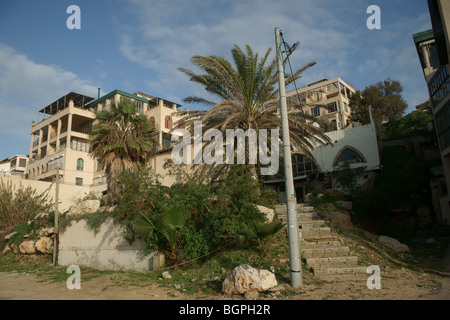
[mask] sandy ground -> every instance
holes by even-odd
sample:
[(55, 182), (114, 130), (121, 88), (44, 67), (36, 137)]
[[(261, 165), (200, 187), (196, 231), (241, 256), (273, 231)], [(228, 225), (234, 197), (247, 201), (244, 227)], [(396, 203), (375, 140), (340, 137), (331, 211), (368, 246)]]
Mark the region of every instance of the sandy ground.
[[(128, 276), (124, 274), (105, 275), (86, 281), (81, 280), (81, 289), (68, 289), (65, 282), (53, 283), (42, 279), (30, 274), (23, 274), (0, 272), (0, 299), (5, 300), (199, 300), (243, 299), (241, 296), (230, 297), (221, 294), (207, 295), (199, 292), (194, 295), (188, 295), (175, 288), (160, 286), (164, 280), (153, 281), (137, 286), (129, 286), (117, 285), (119, 279)], [(404, 269), (396, 269), (382, 268), (381, 279), (381, 289), (375, 289), (369, 290), (365, 281), (326, 283), (317, 283), (308, 281), (292, 295), (287, 295), (273, 293), (262, 295), (258, 298), (277, 300), (285, 299), (292, 300), (414, 300), (419, 299), (450, 300), (450, 278), (445, 276), (433, 274), (421, 273)]]

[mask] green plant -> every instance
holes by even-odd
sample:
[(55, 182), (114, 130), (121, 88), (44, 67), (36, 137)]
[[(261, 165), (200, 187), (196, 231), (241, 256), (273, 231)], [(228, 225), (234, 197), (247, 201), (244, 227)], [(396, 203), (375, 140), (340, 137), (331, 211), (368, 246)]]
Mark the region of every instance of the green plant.
[(356, 181), (355, 170), (351, 169), (349, 161), (345, 161), (342, 165), (334, 169), (333, 176), (334, 182), (342, 193), (347, 196), (351, 196), (357, 189), (358, 185)]
[(270, 241), (271, 237), (279, 232), (284, 228), (284, 224), (280, 220), (275, 220), (270, 223), (252, 222), (248, 223), (245, 228), (237, 233), (238, 238), (241, 243), (247, 243), (250, 241), (256, 241), (265, 256), (267, 252), (268, 241)]
[(158, 132), (155, 127), (144, 114), (140, 114), (136, 113), (135, 103), (128, 99), (122, 99), (118, 104), (112, 103), (109, 110), (101, 111), (96, 114), (96, 123), (93, 127), (90, 139), (91, 147), (91, 155), (99, 160), (99, 165), (104, 168), (107, 176), (108, 192), (115, 196), (118, 192), (117, 178), (121, 172), (129, 172), (136, 168), (136, 164), (146, 164), (153, 155), (156, 149)]
[(49, 198), (49, 194), (50, 188), (41, 193), (39, 193), (34, 189), (29, 186), (27, 187), (20, 185), (19, 187), (13, 186), (12, 182), (5, 183), (2, 179), (0, 185), (0, 225), (7, 229), (20, 224), (31, 220), (41, 213), (49, 213), (52, 209), (52, 204)]
[(157, 231), (166, 239), (169, 250), (169, 257), (173, 264), (177, 266), (178, 258), (178, 252), (182, 243), (181, 239), (187, 215), (187, 213), (185, 209), (181, 207), (174, 207), (166, 210), (161, 214), (157, 220), (152, 220), (144, 215), (140, 215), (135, 221), (135, 231), (140, 235), (146, 238), (152, 235), (155, 229)]

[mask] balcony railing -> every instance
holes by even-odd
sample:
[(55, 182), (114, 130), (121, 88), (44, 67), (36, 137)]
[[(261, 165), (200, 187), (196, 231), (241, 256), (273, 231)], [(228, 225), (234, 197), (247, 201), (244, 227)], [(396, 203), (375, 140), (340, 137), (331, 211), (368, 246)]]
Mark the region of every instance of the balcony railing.
[(450, 80), (448, 68), (448, 64), (443, 66), (441, 66), (429, 82), (428, 86), (434, 109), (450, 92)]

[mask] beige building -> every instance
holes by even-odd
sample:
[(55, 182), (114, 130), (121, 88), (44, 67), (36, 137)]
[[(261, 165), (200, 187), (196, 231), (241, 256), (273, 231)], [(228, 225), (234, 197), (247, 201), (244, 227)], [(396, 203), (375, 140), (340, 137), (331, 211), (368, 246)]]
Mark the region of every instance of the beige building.
[[(141, 92), (129, 93), (119, 90), (115, 90), (96, 99), (87, 96), (72, 92), (62, 97), (40, 111), (46, 118), (31, 127), (30, 160), (27, 169), (28, 179), (47, 181), (54, 181), (56, 174), (56, 168), (60, 168), (61, 182), (65, 184), (88, 187), (106, 185), (106, 174), (99, 168), (97, 160), (92, 158), (89, 153), (89, 138), (95, 119), (95, 113), (110, 108), (111, 103), (117, 103), (123, 99), (129, 99), (135, 102), (137, 113), (144, 114), (154, 123), (159, 133), (159, 151), (150, 164), (162, 178), (162, 184), (169, 186), (181, 178), (172, 176), (163, 168), (165, 162), (171, 158), (170, 149), (172, 145), (170, 132), (178, 118), (172, 114), (180, 109), (181, 105)], [(307, 103), (303, 110), (304, 114), (310, 116), (308, 122), (315, 123), (315, 119), (321, 119), (330, 126), (331, 131), (337, 124), (338, 130), (349, 126), (350, 110), (348, 106), (350, 96), (356, 91), (353, 87), (339, 78), (329, 80), (322, 80), (288, 93), (287, 98), (293, 100), (298, 93), (300, 101)]]
[[(106, 177), (103, 170), (99, 168), (97, 160), (92, 158), (89, 153), (89, 138), (95, 119), (95, 112), (106, 110), (110, 108), (111, 103), (117, 103), (122, 99), (130, 99), (135, 102), (137, 113), (145, 114), (155, 125), (159, 133), (160, 151), (171, 147), (171, 142), (169, 132), (177, 119), (172, 115), (181, 105), (140, 92), (132, 94), (119, 90), (115, 90), (97, 99), (72, 92), (39, 111), (48, 117), (37, 124), (33, 123), (31, 129), (30, 161), (27, 168), (28, 178), (33, 180), (54, 181), (56, 174), (56, 168), (60, 168), (61, 182), (65, 184), (83, 186), (87, 187), (101, 185), (106, 183)], [(154, 165), (162, 168), (162, 164), (160, 164), (155, 157)], [(164, 158), (168, 155), (161, 155), (156, 158)]]
[(349, 104), (349, 98), (357, 91), (349, 84), (338, 77), (330, 80), (324, 79), (287, 93), (286, 96), (289, 104), (298, 104), (300, 103), (304, 105), (302, 111), (307, 118), (309, 118), (308, 123), (312, 123), (316, 122), (318, 126), (321, 119), (325, 124), (329, 126), (330, 131), (338, 129), (342, 129), (351, 125), (350, 119), (351, 111)]

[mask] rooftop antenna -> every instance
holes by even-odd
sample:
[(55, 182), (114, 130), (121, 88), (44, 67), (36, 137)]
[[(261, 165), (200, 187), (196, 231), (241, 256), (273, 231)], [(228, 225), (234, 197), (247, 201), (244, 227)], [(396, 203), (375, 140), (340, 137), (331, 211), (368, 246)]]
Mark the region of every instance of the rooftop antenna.
[[(287, 206), (288, 231), (290, 263), (290, 271), (291, 287), (296, 288), (303, 285), (301, 263), (301, 256), (300, 247), (298, 218), (296, 209), (297, 201), (294, 188), (292, 167), (291, 150), (287, 109), (286, 91), (285, 87), (284, 62), (282, 55), (281, 44), (281, 32), (279, 28), (275, 28), (276, 47), (278, 64), (279, 91), (280, 97), (280, 110), (281, 116), (282, 138), (283, 151), (284, 159), (286, 200)], [(294, 50), (288, 50), (292, 52)]]

